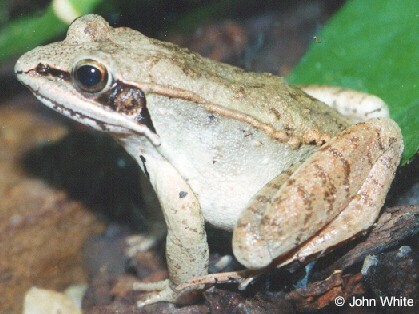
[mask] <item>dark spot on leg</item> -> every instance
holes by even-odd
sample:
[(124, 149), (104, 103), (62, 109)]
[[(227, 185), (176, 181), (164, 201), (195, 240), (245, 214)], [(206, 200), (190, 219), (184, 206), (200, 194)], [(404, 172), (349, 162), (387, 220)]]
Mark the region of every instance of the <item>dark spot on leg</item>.
[(149, 178), (149, 174), (146, 167), (146, 160), (144, 156), (142, 155), (140, 155), (140, 159), (143, 164), (144, 172), (147, 178)]

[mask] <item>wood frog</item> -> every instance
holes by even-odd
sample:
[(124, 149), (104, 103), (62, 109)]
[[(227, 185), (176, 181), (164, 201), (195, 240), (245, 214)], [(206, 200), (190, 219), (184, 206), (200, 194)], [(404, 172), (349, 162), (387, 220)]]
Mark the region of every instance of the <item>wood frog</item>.
[[(338, 88), (309, 87), (304, 90), (287, 84), (284, 79), (270, 74), (250, 73), (235, 67), (209, 60), (173, 44), (151, 39), (132, 29), (111, 27), (101, 16), (87, 15), (72, 22), (65, 40), (36, 48), (20, 57), (15, 67), (18, 79), (31, 90), (41, 102), (64, 115), (115, 137), (136, 160), (155, 191), (167, 226), (166, 251), (169, 279), (163, 282), (139, 284), (138, 288), (155, 291), (141, 305), (162, 301), (179, 301), (194, 289), (203, 289), (202, 285), (182, 290), (175, 289), (179, 285), (208, 273), (208, 247), (204, 225), (206, 221), (218, 228), (233, 231), (233, 250), (237, 259), (248, 269), (260, 269), (273, 264), (282, 265), (324, 252), (368, 229), (378, 216), (400, 160), (403, 144), (399, 127), (389, 118), (385, 104), (377, 97)], [(145, 197), (151, 205), (155, 202), (145, 182)], [(364, 121), (355, 124), (344, 115), (356, 113), (356, 118)]]

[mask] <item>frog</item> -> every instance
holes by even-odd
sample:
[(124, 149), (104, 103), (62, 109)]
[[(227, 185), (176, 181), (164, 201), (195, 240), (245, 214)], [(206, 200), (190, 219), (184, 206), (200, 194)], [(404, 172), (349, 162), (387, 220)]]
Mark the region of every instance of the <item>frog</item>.
[(146, 180), (141, 185), (147, 206), (161, 210), (166, 227), (166, 255), (168, 279), (157, 282), (138, 282), (135, 289), (149, 291), (148, 296), (138, 301), (139, 307), (161, 301), (181, 303), (205, 288), (203, 279), (195, 285), (187, 285), (197, 278), (207, 278), (209, 253), (205, 224), (232, 232), (233, 255), (247, 270), (259, 271), (273, 266), (280, 267), (295, 261), (303, 262), (313, 256), (319, 256), (366, 232), (377, 219), (401, 158), (403, 140), (399, 126), (389, 118), (386, 104), (378, 97), (338, 87), (307, 86), (299, 87), (288, 84), (284, 78), (268, 73), (252, 73), (234, 66), (210, 60), (177, 45), (150, 38), (131, 28), (110, 26), (102, 16), (89, 14), (72, 21), (64, 40), (35, 48), (21, 56), (15, 66), (16, 77), (45, 105), (62, 114), (94, 129), (108, 133), (120, 143), (137, 162)]

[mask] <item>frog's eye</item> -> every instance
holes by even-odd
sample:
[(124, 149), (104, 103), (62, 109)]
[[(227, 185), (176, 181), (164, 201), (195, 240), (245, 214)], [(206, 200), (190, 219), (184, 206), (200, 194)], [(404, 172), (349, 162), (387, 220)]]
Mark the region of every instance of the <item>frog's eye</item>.
[(97, 93), (103, 91), (108, 84), (109, 76), (108, 72), (105, 66), (97, 61), (96, 60), (86, 59), (77, 62), (72, 71), (72, 75), (73, 81), (76, 86), (83, 91), (91, 93)]

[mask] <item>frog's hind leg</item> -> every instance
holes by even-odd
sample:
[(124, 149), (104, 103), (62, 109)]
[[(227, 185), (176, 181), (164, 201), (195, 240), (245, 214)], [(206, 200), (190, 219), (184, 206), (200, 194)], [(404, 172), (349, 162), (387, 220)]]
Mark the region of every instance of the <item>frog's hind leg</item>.
[(290, 176), (284, 179), (284, 174), (279, 175), (263, 188), (251, 201), (242, 214), (233, 235), (233, 246), (234, 254), (242, 264), (251, 269), (256, 269), (269, 265), (273, 260), (280, 265), (295, 259), (317, 254), (342, 242), (369, 228), (377, 217), (381, 208), (399, 162), (403, 145), (400, 130), (394, 121), (387, 119), (373, 119), (352, 126), (330, 141), (311, 156)]
[(337, 87), (327, 86), (314, 86), (299, 86), (303, 91), (313, 97), (323, 102), (329, 106), (337, 110), (341, 114), (349, 119), (353, 122), (356, 123), (374, 118), (389, 118), (389, 109), (383, 100), (376, 96), (354, 90)]

